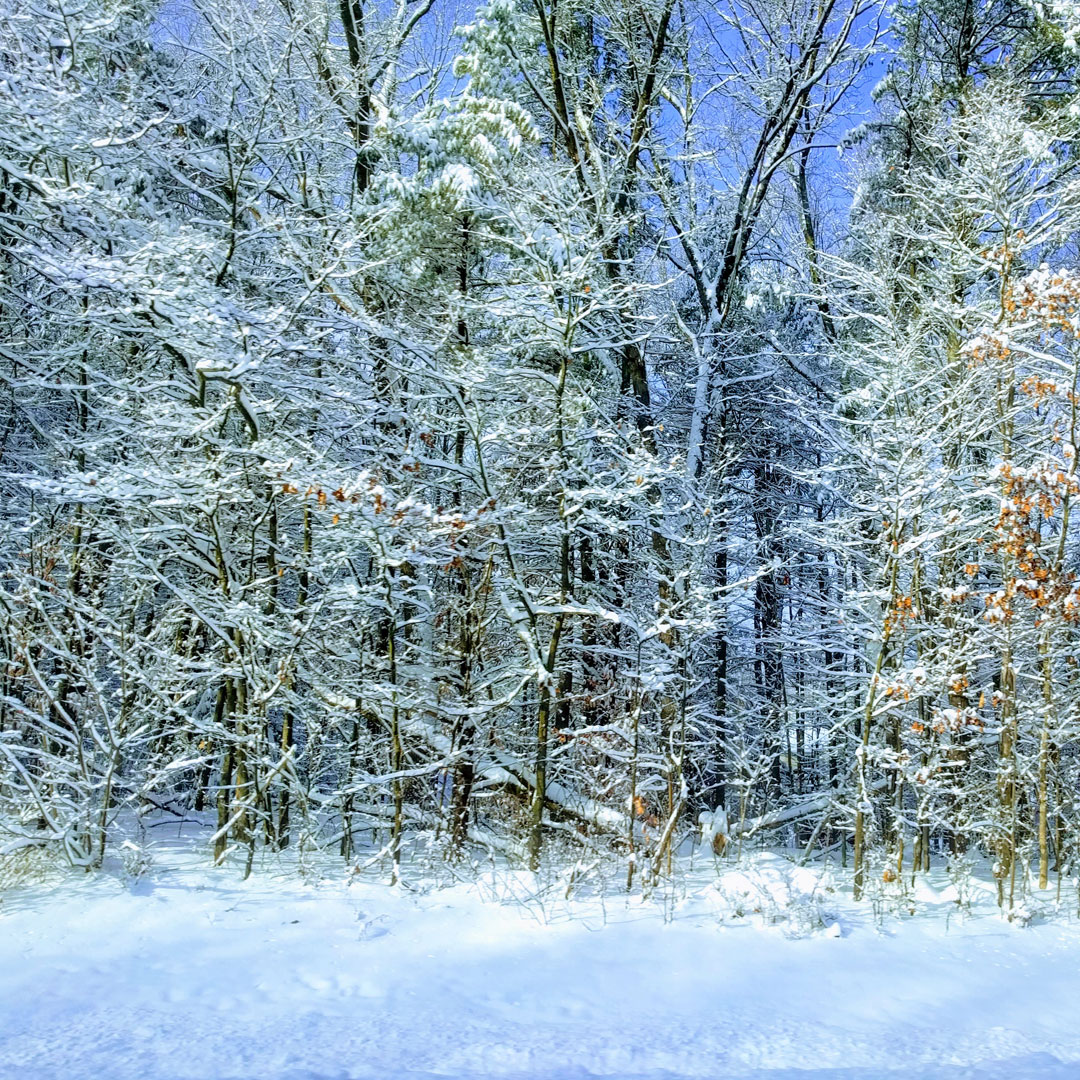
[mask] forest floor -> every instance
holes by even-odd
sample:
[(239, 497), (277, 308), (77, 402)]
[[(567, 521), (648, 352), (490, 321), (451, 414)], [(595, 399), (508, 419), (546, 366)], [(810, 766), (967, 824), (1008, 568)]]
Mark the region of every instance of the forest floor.
[(234, 867), (210, 870), (205, 855), (177, 846), (140, 877), (108, 872), (8, 889), (0, 902), (0, 1079), (5, 1080), (503, 1080), (690, 1080), (961, 1080), (1077, 1080), (1080, 1076), (1080, 928), (1074, 915), (1036, 916), (1023, 929), (996, 917), (987, 882), (975, 885), (962, 910), (946, 878), (933, 876), (919, 888), (919, 914), (910, 918), (894, 900), (856, 906), (844, 891), (774, 854), (758, 853), (718, 878), (712, 859), (687, 872), (678, 888), (628, 900), (611, 891), (567, 898), (566, 878), (541, 885), (523, 872), (489, 870), (477, 882), (439, 889), (394, 888), (345, 875), (339, 863), (305, 875), (263, 869), (243, 883)]

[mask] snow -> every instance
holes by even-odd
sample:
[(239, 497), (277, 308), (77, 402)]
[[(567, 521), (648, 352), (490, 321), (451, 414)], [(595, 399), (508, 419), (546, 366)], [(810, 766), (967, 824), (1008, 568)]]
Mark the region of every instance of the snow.
[[(215, 871), (176, 854), (133, 882), (105, 874), (7, 891), (0, 906), (0, 1079), (5, 1080), (380, 1080), (442, 1077), (457, 1080), (580, 1080), (605, 1076), (622, 1080), (900, 1080), (1073, 1080), (1080, 1075), (1080, 1025), (1076, 1025), (1080, 932), (1074, 920), (1010, 927), (977, 903), (963, 922), (944, 876), (918, 888), (926, 917), (874, 919), (871, 904), (855, 905), (819, 875), (773, 855), (751, 855), (718, 882), (712, 859), (701, 860), (684, 894), (646, 900), (608, 895), (565, 899), (565, 882), (539, 892), (531, 874), (492, 870), (476, 884), (422, 892), (346, 878), (340, 864), (318, 883), (305, 883), (298, 874), (264, 870), (242, 883), (233, 867)], [(815, 904), (813, 918), (785, 914)]]
[(700, 859), (694, 887), (663, 902), (609, 895), (566, 900), (563, 884), (538, 893), (534, 875), (492, 871), (472, 885), (420, 893), (332, 875), (310, 884), (294, 874), (263, 872), (242, 883), (233, 868), (215, 870), (175, 854), (134, 881), (106, 874), (7, 892), (0, 907), (0, 1079), (5, 1080), (372, 1080), (441, 1077), (459, 1080), (581, 1080), (603, 1076), (625, 1080), (822, 1080), (1063, 1080), (1080, 1076), (1080, 1027), (1076, 1024), (1080, 931), (1074, 922), (1043, 922), (1020, 930), (978, 909), (965, 920), (941, 917), (957, 895), (944, 881), (923, 883), (916, 894), (928, 917), (874, 920), (871, 907), (846, 900), (820, 875), (774, 855), (754, 854), (716, 879), (716, 863)]

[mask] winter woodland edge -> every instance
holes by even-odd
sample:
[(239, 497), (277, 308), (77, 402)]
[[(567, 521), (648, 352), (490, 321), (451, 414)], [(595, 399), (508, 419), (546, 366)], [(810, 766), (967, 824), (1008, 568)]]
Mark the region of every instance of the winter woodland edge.
[(11, 881), (35, 858), (94, 869), (156, 815), (205, 822), (207, 858), (252, 869), (261, 854), (300, 846), (402, 879), (416, 853), (462, 872), (495, 855), (513, 865), (617, 868), (629, 891), (670, 878), (691, 835), (726, 861), (763, 842), (841, 861), (856, 896), (908, 893), (936, 860), (961, 876), (986, 859), (1005, 915), (1074, 876), (1078, 849), (1080, 546), (1069, 516), (1077, 493), (1080, 180), (1077, 176), (1076, 13), (1068, 5), (922, 0), (887, 7), (858, 0), (492, 2), (452, 38), (437, 0), (390, 3), (16, 3), (0, 5), (0, 858)]

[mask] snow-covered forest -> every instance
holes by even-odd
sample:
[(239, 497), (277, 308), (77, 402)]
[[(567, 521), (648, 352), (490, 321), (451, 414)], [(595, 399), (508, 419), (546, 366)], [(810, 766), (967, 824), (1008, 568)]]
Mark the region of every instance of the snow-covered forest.
[(29, 859), (91, 869), (139, 848), (147, 820), (201, 822), (204, 859), (251, 874), (277, 853), (316, 855), (407, 882), (413, 866), (438, 864), (467, 879), (479, 866), (603, 868), (635, 892), (671, 878), (690, 839), (732, 863), (764, 844), (833, 863), (855, 896), (915, 895), (925, 872), (986, 866), (1006, 916), (1080, 869), (1080, 537), (1070, 515), (1080, 488), (1080, 182), (1077, 14), (1068, 4), (967, 0), (496, 0), (477, 10), (445, 0), (2, 0), (0, 37), (0, 849), (13, 874)]

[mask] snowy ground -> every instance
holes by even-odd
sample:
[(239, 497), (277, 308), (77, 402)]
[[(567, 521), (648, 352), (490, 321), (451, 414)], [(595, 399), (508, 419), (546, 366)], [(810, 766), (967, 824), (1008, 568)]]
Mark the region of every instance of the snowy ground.
[[(422, 1077), (535, 1080), (734, 1078), (749, 1080), (1077, 1080), (1080, 1076), (1080, 929), (1074, 920), (1012, 928), (981, 908), (961, 922), (946, 894), (915, 919), (876, 919), (773, 856), (760, 856), (750, 870), (729, 876), (719, 892), (710, 873), (699, 873), (685, 897), (671, 904), (592, 898), (564, 901), (562, 887), (524, 905), (495, 902), (493, 893), (526, 895), (531, 879), (504, 873), (478, 886), (423, 893), (331, 879), (307, 886), (294, 875), (262, 873), (241, 884), (236, 873), (179, 857), (132, 884), (106, 875), (9, 891), (0, 904), (0, 1079), (5, 1080), (415, 1080)], [(773, 898), (786, 892), (796, 914), (781, 920)]]

